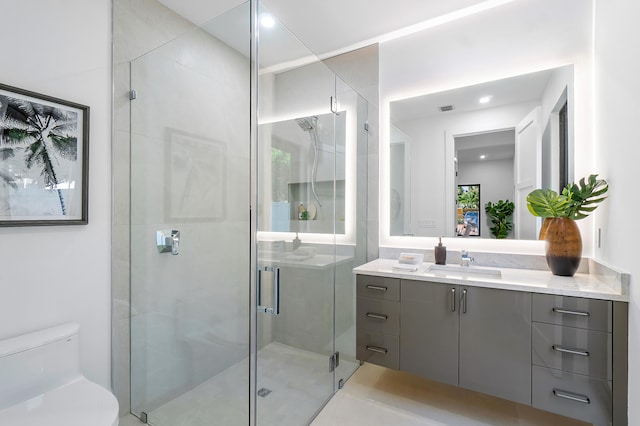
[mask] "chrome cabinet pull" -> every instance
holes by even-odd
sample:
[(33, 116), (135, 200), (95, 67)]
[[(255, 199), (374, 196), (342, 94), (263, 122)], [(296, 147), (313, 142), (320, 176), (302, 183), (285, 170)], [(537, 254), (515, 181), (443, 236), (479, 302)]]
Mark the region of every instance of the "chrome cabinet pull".
[(456, 293), (456, 289), (452, 287), (451, 292), (451, 312), (455, 312), (456, 308), (456, 296), (455, 298)]
[(589, 312), (579, 311), (567, 310), (555, 307), (551, 310), (556, 313), (572, 315), (579, 316), (587, 317), (591, 316)]
[(587, 351), (582, 350), (578, 349), (571, 349), (556, 345), (552, 345), (552, 349), (558, 352), (566, 353), (576, 355), (585, 356), (589, 357), (589, 352)]
[(554, 388), (553, 391), (554, 396), (586, 404), (590, 404), (590, 400), (587, 396), (557, 389)]
[(387, 291), (387, 287), (371, 285), (366, 285), (366, 288), (372, 290), (381, 291), (386, 292)]
[(467, 313), (467, 289), (463, 289), (462, 294), (461, 300), (462, 308), (462, 313), (465, 314)]
[(383, 314), (379, 314), (375, 313), (367, 312), (366, 315), (369, 319), (370, 318), (382, 320), (387, 320), (388, 318), (388, 316)]
[(368, 345), (364, 348), (369, 351), (382, 354), (385, 354), (389, 351), (385, 348), (376, 346)]

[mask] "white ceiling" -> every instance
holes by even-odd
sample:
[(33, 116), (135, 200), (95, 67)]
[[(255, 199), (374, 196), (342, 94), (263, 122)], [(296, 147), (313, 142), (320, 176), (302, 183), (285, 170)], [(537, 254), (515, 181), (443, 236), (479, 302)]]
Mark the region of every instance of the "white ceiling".
[[(481, 110), (532, 101), (540, 100), (544, 90), (555, 69), (552, 69), (470, 86), (405, 99), (391, 103), (391, 114), (393, 122), (398, 123), (443, 114), (451, 114)], [(480, 104), (479, 99), (484, 96), (491, 96), (491, 102), (484, 104)], [(441, 112), (440, 107), (450, 105), (454, 107), (453, 111)]]
[[(338, 0), (307, 1), (301, 0), (262, 0), (260, 12), (269, 11), (306, 45), (315, 55), (324, 56), (328, 53), (342, 51), (351, 47), (362, 47), (364, 42), (375, 42), (376, 38), (394, 31), (483, 3), (499, 3), (505, 0)], [(247, 2), (236, 0), (158, 0), (163, 4), (197, 25), (201, 25), (244, 3), (244, 9), (248, 11)], [(244, 31), (242, 27), (245, 23), (238, 23), (237, 30)]]
[(459, 164), (472, 163), (483, 161), (490, 161), (510, 159), (514, 159), (515, 147), (515, 130), (512, 129), (503, 131), (493, 132), (455, 138), (456, 157)]

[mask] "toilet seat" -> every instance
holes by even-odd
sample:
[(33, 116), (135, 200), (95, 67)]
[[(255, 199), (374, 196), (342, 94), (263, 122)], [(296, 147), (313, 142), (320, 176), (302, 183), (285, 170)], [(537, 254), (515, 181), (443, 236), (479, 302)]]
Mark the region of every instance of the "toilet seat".
[(44, 425), (51, 426), (118, 426), (118, 404), (114, 395), (104, 388), (90, 381), (83, 376), (79, 376), (78, 378), (62, 386), (53, 389), (45, 393), (0, 411), (0, 425), (23, 426), (40, 426)]

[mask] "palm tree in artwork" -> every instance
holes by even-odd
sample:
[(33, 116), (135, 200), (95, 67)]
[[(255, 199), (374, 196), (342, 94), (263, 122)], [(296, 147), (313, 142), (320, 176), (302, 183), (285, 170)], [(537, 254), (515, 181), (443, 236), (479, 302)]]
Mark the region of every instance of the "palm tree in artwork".
[(8, 97), (3, 97), (2, 101), (6, 104), (6, 109), (0, 120), (0, 132), (4, 143), (24, 148), (24, 158), (26, 167), (30, 169), (35, 165), (42, 167), (41, 174), (44, 179), (45, 186), (57, 190), (60, 205), (63, 215), (67, 214), (62, 192), (58, 186), (59, 182), (56, 172), (56, 167), (59, 163), (60, 158), (75, 161), (77, 157), (77, 141), (76, 130), (78, 126), (78, 113), (30, 101)]

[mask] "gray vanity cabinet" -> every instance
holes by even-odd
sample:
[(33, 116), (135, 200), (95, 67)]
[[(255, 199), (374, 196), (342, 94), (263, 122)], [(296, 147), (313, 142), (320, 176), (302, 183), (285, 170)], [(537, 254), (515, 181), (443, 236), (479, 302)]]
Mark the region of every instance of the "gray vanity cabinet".
[(401, 309), (401, 340), (400, 369), (409, 372), (431, 379), (458, 386), (458, 344), (459, 322), (457, 297), (460, 293), (457, 285), (402, 280)]
[(627, 425), (628, 303), (621, 302), (442, 283), (357, 275), (357, 359), (416, 374), (423, 377), (529, 405), (601, 426), (622, 426)]
[(417, 281), (401, 280), (400, 369), (428, 378), (526, 404), (531, 404), (531, 293)]
[(532, 405), (538, 408), (585, 421), (599, 426), (627, 424), (626, 410), (627, 390), (627, 303), (574, 297), (533, 294)]
[(400, 279), (358, 275), (357, 280), (356, 335), (356, 359), (399, 370), (399, 327), (400, 305)]
[(525, 404), (531, 404), (531, 293), (475, 287), (461, 287), (459, 351), (459, 386)]

